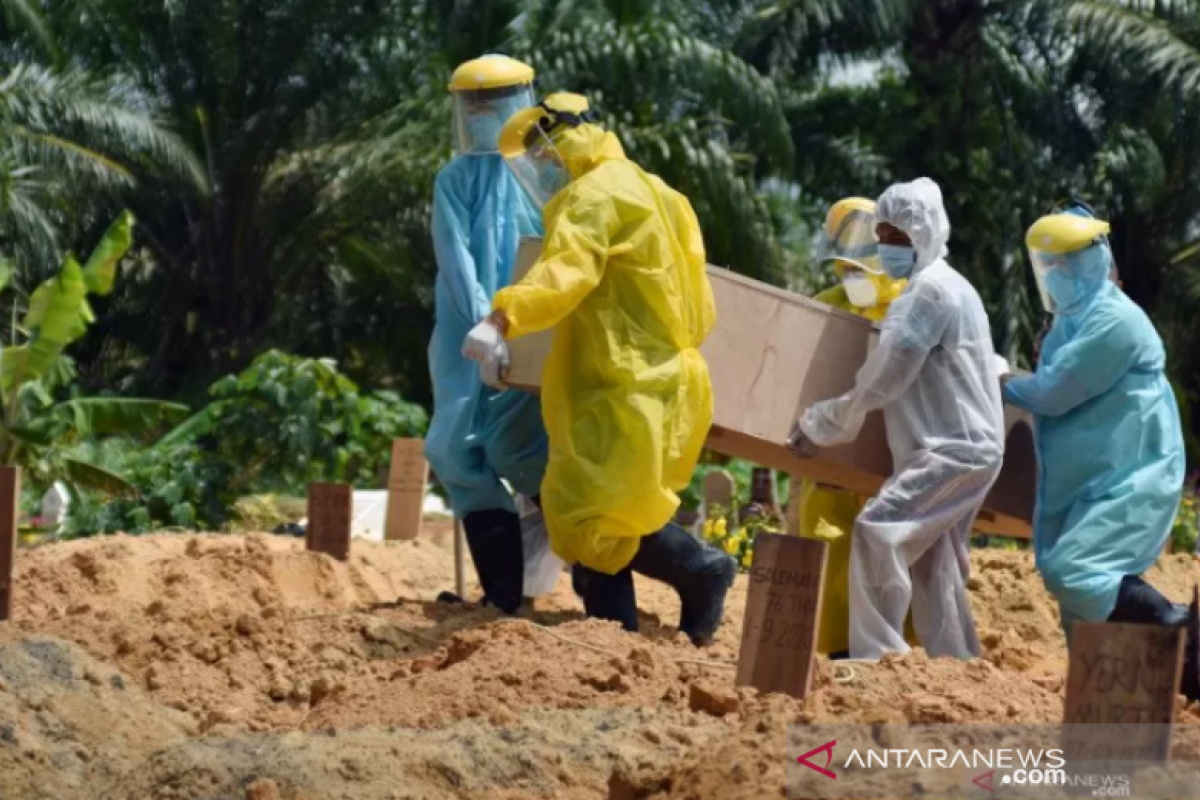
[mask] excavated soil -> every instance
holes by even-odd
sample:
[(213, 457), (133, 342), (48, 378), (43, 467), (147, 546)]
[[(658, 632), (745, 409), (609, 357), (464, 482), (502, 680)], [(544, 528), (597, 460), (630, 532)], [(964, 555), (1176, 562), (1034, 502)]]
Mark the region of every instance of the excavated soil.
[[(803, 702), (733, 688), (733, 669), (745, 600), (744, 577), (735, 586), (715, 645), (699, 652), (674, 630), (679, 604), (663, 585), (638, 583), (643, 629), (634, 636), (610, 624), (585, 621), (567, 580), (516, 619), (503, 619), (487, 608), (433, 602), (454, 581), (448, 527), (431, 523), (427, 538), (409, 543), (355, 543), (347, 564), (305, 552), (300, 540), (266, 535), (188, 535), (120, 536), (45, 546), (18, 555), (15, 620), (0, 627), (0, 794), (7, 798), (175, 798), (483, 800), (783, 797), (785, 726), (795, 722), (1054, 722), (1061, 719), (1066, 656), (1055, 612), (1027, 553), (979, 551), (973, 555), (972, 602), (987, 652), (977, 661), (928, 660), (921, 651), (874, 665), (821, 663), (812, 695)], [(1184, 599), (1200, 573), (1193, 556), (1166, 557), (1148, 578), (1176, 600)], [(1200, 722), (1200, 710), (1180, 706), (1180, 721)]]

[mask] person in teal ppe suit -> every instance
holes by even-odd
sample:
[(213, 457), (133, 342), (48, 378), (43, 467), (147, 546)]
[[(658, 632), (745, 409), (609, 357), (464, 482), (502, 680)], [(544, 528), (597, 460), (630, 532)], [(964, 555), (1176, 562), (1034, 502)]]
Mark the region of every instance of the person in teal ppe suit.
[[(1045, 584), (1058, 601), (1068, 645), (1076, 622), (1121, 622), (1184, 626), (1190, 621), (1188, 607), (1170, 602), (1141, 578), (1163, 552), (1178, 508), (1186, 466), (1179, 409), (1165, 374), (1165, 349), (1149, 318), (1109, 278), (1113, 260), (1106, 238), (1110, 226), (1079, 208), (1071, 212), (1046, 216), (1032, 226), (1026, 239), (1046, 309), (1056, 317), (1043, 345), (1036, 374), (1007, 380), (1003, 392), (1005, 401), (1034, 413), (1039, 474), (1034, 531), (1035, 557)], [(1198, 689), (1194, 634), (1184, 691), (1194, 698)]]
[(513, 614), (522, 602), (523, 562), (521, 526), (513, 498), (500, 479), (507, 481), (515, 491), (537, 500), (548, 457), (548, 445), (538, 398), (517, 392), (499, 392), (482, 384), (475, 364), (461, 356), (461, 344), (469, 331), (490, 314), (493, 295), (510, 283), (520, 237), (542, 235), (541, 211), (530, 201), (496, 149), (503, 122), (515, 111), (533, 105), (533, 69), (505, 56), (483, 56), (455, 69), (450, 88), (454, 98), (456, 155), (436, 177), (432, 217), (432, 232), (438, 267), (435, 298), (435, 326), (428, 353), (435, 405), (425, 445), (426, 458), (447, 492), (455, 516), (461, 519), (486, 602)]

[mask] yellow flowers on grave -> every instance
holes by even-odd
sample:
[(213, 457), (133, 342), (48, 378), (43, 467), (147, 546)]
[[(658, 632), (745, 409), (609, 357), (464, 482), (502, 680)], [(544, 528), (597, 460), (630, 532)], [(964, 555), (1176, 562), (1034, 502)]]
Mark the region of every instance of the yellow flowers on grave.
[(701, 530), (704, 540), (733, 557), (741, 569), (749, 569), (752, 563), (754, 542), (759, 533), (781, 533), (783, 528), (781, 519), (775, 518), (752, 517), (736, 527), (730, 527), (726, 510), (716, 507), (708, 508), (708, 517), (703, 524)]

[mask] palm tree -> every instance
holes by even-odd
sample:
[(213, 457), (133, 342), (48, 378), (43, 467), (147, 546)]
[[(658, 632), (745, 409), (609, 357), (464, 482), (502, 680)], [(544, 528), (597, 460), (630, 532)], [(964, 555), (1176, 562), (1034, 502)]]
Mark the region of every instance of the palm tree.
[(689, 197), (701, 220), (711, 261), (733, 265), (749, 274), (778, 278), (782, 259), (766, 203), (757, 183), (766, 176), (786, 174), (791, 165), (792, 146), (778, 92), (768, 79), (737, 56), (706, 39), (715, 16), (736, 3), (681, 4), (655, 0), (533, 0), (511, 18), (498, 45), (535, 65), (542, 91), (570, 90), (587, 95), (609, 127), (621, 137), (631, 157)]
[[(140, 387), (169, 392), (188, 384), (203, 387), (217, 374), (237, 370), (265, 346), (278, 329), (277, 306), (321, 315), (325, 296), (337, 294), (338, 264), (330, 255), (372, 210), (363, 200), (363, 164), (380, 164), (378, 148), (368, 155), (365, 132), (413, 82), (387, 65), (386, 55), (414, 51), (403, 4), (358, 0), (339, 4), (336, 14), (318, 0), (265, 0), (253, 3), (199, 0), (152, 4), (136, 0), (78, 0), (56, 7), (54, 23), (72, 43), (78, 59), (89, 68), (116, 71), (170, 123), (200, 160), (212, 196), (186, 186), (161, 182), (145, 186), (129, 200), (150, 250), (146, 268), (128, 287), (106, 330), (110, 347), (139, 353), (134, 361), (117, 366)], [(397, 173), (374, 175), (380, 184)], [(295, 288), (301, 296), (279, 300)]]
[(1167, 344), (1171, 371), (1186, 418), (1192, 417), (1190, 449), (1193, 461), (1200, 456), (1197, 422), (1188, 407), (1200, 401), (1200, 328), (1194, 309), (1200, 301), (1200, 2), (1146, 2), (1110, 0), (1106, 2), (1071, 2), (1069, 21), (1089, 45), (1083, 56), (1093, 68), (1085, 75), (1085, 84), (1094, 94), (1110, 145), (1097, 163), (1097, 172), (1108, 192), (1115, 254), (1127, 292), (1153, 314)]
[[(138, 169), (183, 181), (203, 191), (205, 181), (196, 160), (176, 137), (143, 112), (124, 86), (90, 76), (76, 68), (60, 69), (61, 55), (51, 30), (37, 5), (29, 0), (0, 0), (0, 20), (6, 35), (0, 48), (0, 236), (1, 255), (13, 258), (35, 278), (60, 264), (65, 230), (86, 217), (85, 208), (132, 186)], [(31, 60), (36, 57), (48, 58), (53, 64), (48, 68)]]
[(6, 254), (32, 271), (28, 278), (39, 278), (61, 261), (65, 230), (87, 217), (79, 212), (134, 187), (140, 174), (150, 173), (177, 181), (203, 193), (207, 183), (194, 156), (175, 135), (141, 110), (123, 86), (90, 77), (78, 69), (57, 71), (27, 63), (9, 64), (0, 84), (0, 235)]

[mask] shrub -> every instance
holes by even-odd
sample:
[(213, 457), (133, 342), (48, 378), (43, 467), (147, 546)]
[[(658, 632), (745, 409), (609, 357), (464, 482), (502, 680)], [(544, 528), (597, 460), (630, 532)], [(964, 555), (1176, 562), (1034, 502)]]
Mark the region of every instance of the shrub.
[(137, 532), (167, 527), (218, 529), (228, 522), (239, 497), (263, 493), (304, 495), (310, 482), (331, 480), (365, 488), (376, 486), (388, 466), (392, 438), (422, 435), (428, 422), (424, 410), (389, 392), (361, 393), (356, 385), (338, 372), (333, 361), (306, 359), (272, 351), (260, 356), (240, 375), (223, 378), (210, 387), (211, 404), (148, 449), (124, 453), (121, 473), (137, 489), (137, 497), (105, 501), (93, 496), (72, 514), (71, 529), (76, 534), (121, 530)]

